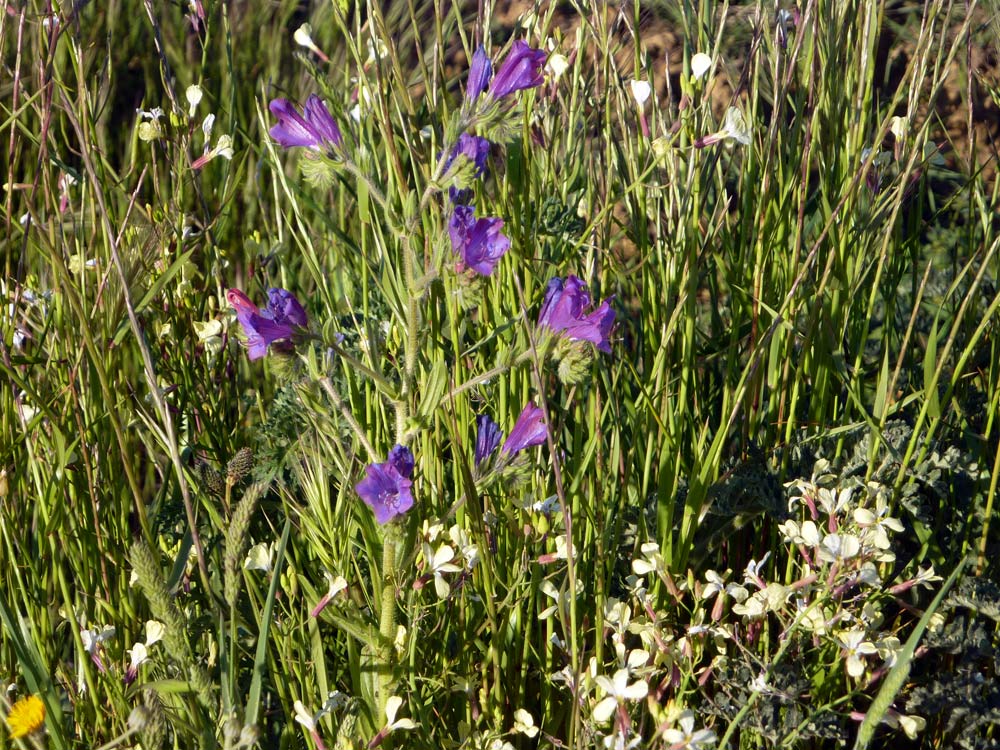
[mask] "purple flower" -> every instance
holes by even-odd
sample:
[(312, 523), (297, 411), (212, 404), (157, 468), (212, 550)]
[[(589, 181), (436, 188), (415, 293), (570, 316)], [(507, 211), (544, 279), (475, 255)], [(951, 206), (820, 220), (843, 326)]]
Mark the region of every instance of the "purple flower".
[(414, 458), (411, 451), (403, 446), (397, 445), (391, 451), (386, 462), (366, 465), (366, 477), (355, 486), (356, 492), (373, 511), (378, 524), (385, 524), (393, 518), (406, 512), (413, 506), (414, 500), (411, 491), (412, 483), (410, 479), (414, 465)]
[(272, 127), (269, 132), (272, 138), (281, 146), (287, 148), (302, 146), (318, 150), (323, 150), (329, 147), (340, 148), (343, 142), (341, 134), (336, 122), (326, 107), (317, 95), (313, 94), (307, 100), (301, 115), (288, 99), (281, 98), (273, 100), (269, 106), (270, 111), (278, 118), (278, 123)]
[(492, 75), (492, 64), (483, 47), (479, 46), (474, 53), (470, 67), (466, 90), (466, 99), (470, 104), (475, 102), (476, 100), (486, 88)]
[(470, 268), (480, 275), (489, 276), (500, 259), (510, 247), (510, 240), (502, 234), (503, 220), (498, 218), (475, 218), (473, 207), (460, 205), (455, 208), (449, 223), (449, 230), (453, 251), (460, 256), (459, 266), (463, 268)]
[(230, 305), (236, 310), (237, 318), (247, 337), (248, 356), (252, 361), (263, 357), (266, 353), (268, 346), (277, 341), (291, 339), (298, 331), (307, 327), (308, 323), (306, 312), (292, 293), (281, 288), (270, 288), (268, 292), (268, 302), (266, 307), (262, 310), (252, 303), (243, 292), (237, 289), (229, 289), (226, 296)]
[(489, 85), (489, 94), (495, 99), (499, 99), (519, 90), (536, 87), (541, 84), (543, 80), (542, 71), (545, 64), (547, 55), (543, 50), (534, 49), (521, 39), (514, 43), (512, 48)]
[(563, 332), (569, 339), (589, 341), (602, 351), (611, 352), (608, 337), (614, 322), (615, 314), (609, 304), (611, 298), (606, 299), (594, 310), (588, 314), (584, 311), (591, 305), (591, 300), (584, 284), (579, 278), (571, 275), (565, 279), (554, 278), (548, 283), (538, 321), (539, 326), (548, 328), (556, 332)]
[(475, 466), (477, 467), (497, 449), (503, 436), (502, 431), (489, 415), (478, 415), (476, 419), (477, 427), (477, 434), (475, 452)]
[(525, 406), (501, 449), (502, 453), (511, 456), (524, 449), (546, 443), (547, 429), (544, 411), (532, 402), (528, 402)]

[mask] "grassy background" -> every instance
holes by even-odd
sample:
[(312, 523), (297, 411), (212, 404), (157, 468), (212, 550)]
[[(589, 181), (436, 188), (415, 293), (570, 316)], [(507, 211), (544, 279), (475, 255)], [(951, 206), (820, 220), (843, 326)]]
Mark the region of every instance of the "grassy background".
[[(969, 571), (995, 578), (998, 393), (996, 187), (973, 118), (992, 98), (991, 80), (969, 71), (973, 50), (996, 47), (990, 8), (935, 0), (921, 8), (883, 1), (807, 2), (783, 49), (770, 6), (679, 3), (542, 7), (516, 26), (477, 22), (474, 8), (450, 4), (207, 4), (196, 27), (187, 4), (90, 3), (52, 15), (40, 2), (10, 7), (0, 18), (4, 231), (0, 419), (0, 525), (4, 618), (0, 680), (47, 696), (49, 743), (95, 747), (121, 736), (136, 704), (152, 712), (142, 746), (235, 746), (227, 727), (257, 726), (263, 746), (311, 743), (291, 720), (296, 699), (316, 710), (335, 688), (357, 700), (342, 717), (322, 719), (321, 734), (361, 747), (381, 728), (387, 693), (401, 695), (418, 728), (400, 746), (484, 745), (501, 736), (522, 747), (601, 742), (591, 714), (599, 689), (572, 695), (550, 676), (566, 667), (583, 682), (621, 667), (609, 621), (644, 541), (659, 543), (662, 575), (648, 593), (672, 639), (707, 615), (694, 582), (774, 552), (777, 581), (797, 580), (776, 523), (789, 515), (784, 481), (809, 476), (817, 455), (838, 466), (841, 480), (877, 481), (907, 529), (883, 575), (886, 590), (932, 562), (945, 577), (970, 553)], [(486, 285), (470, 290), (451, 271), (445, 202), (435, 195), (415, 214), (460, 107), (468, 50), (481, 40), (497, 55), (509, 37), (554, 43), (571, 62), (563, 78), (523, 97), (475, 202), (503, 220), (513, 248)], [(598, 299), (613, 295), (619, 322), (611, 356), (597, 353), (582, 382), (567, 386), (529, 343), (546, 281), (574, 272)], [(305, 304), (320, 342), (345, 334), (344, 350), (393, 383), (395, 396), (321, 345), (300, 348), (303, 361), (248, 363), (223, 293), (236, 286), (258, 301), (269, 285), (291, 289)], [(733, 716), (699, 708), (726, 684), (700, 684), (707, 656), (650, 666), (651, 702), (631, 710), (636, 730), (661, 745), (671, 706), (691, 706), (721, 736), (731, 726), (740, 744), (827, 741), (786, 727), (774, 738)], [(320, 187), (302, 180), (303, 155), (282, 151), (267, 138), (272, 97), (304, 98), (319, 91), (347, 133), (354, 165)], [(554, 443), (524, 465), (519, 482), (476, 485), (469, 469), (475, 415), (487, 410), (508, 430), (527, 399), (546, 404)], [(352, 487), (400, 439), (416, 453), (418, 510), (390, 546)], [(435, 522), (459, 526), (482, 559), (441, 602), (427, 584), (422, 546)], [(852, 684), (834, 666), (840, 649), (829, 643), (813, 652), (812, 690), (845, 715), (865, 711), (879, 684)], [(151, 617), (174, 624), (174, 642), (129, 686), (121, 682), (130, 647)], [(693, 149), (696, 138), (715, 131), (730, 100), (754, 127), (751, 145)], [(207, 113), (217, 116), (211, 142), (230, 133), (235, 153), (195, 171)], [(324, 571), (350, 581), (348, 600), (316, 619), (308, 613), (327, 587)], [(915, 597), (891, 604), (890, 620), (904, 641), (928, 601)], [(273, 573), (240, 570), (250, 544), (280, 542)], [(655, 141), (642, 137), (628, 80), (653, 79), (646, 115)], [(80, 629), (114, 625), (101, 671), (87, 653)], [(758, 665), (780, 662), (782, 626), (747, 646)], [(140, 140), (135, 109), (164, 108), (163, 138)], [(969, 125), (953, 150), (937, 108), (947, 98)], [(307, 20), (328, 65), (293, 44), (292, 32)], [(689, 77), (694, 52), (711, 52), (718, 67), (700, 84)], [(395, 646), (385, 643), (386, 591), (406, 636)], [(672, 67), (642, 42), (669, 24)], [(543, 735), (509, 735), (517, 708), (531, 712)], [(373, 95), (359, 123), (349, 118), (361, 82)], [(956, 730), (940, 715), (924, 736), (943, 742)], [(197, 82), (206, 95), (190, 117), (184, 90)], [(555, 494), (563, 510), (551, 517), (530, 507)], [(252, 476), (230, 462), (247, 448), (255, 455)], [(577, 555), (547, 564), (561, 538)], [(904, 139), (890, 133), (891, 116), (909, 117)], [(943, 166), (928, 157), (929, 141), (946, 152)], [(460, 388), (499, 366), (489, 383)], [(369, 61), (373, 39), (387, 51)]]

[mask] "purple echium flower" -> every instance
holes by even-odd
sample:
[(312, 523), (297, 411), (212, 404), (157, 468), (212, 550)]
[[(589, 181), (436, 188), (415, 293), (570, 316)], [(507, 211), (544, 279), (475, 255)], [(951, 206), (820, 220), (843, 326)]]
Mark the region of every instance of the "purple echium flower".
[(460, 205), (455, 208), (449, 223), (449, 233), (453, 250), (460, 257), (459, 262), (460, 269), (469, 268), (479, 275), (490, 276), (497, 263), (510, 247), (510, 240), (502, 234), (503, 220), (498, 218), (475, 218), (473, 207)]
[(477, 429), (475, 452), (475, 466), (477, 467), (497, 449), (503, 437), (502, 431), (489, 415), (483, 414), (476, 417)]
[(588, 314), (585, 309), (591, 306), (591, 299), (584, 283), (578, 278), (572, 275), (564, 279), (554, 278), (548, 283), (538, 321), (539, 326), (548, 328), (558, 333), (564, 333), (569, 339), (589, 341), (602, 351), (610, 353), (609, 335), (614, 322), (615, 314), (609, 303), (611, 298), (606, 299), (594, 310)]
[(263, 310), (257, 308), (241, 290), (229, 289), (226, 296), (228, 302), (236, 311), (238, 320), (247, 338), (248, 357), (253, 361), (265, 356), (268, 346), (275, 342), (290, 339), (299, 331), (307, 327), (308, 323), (306, 312), (293, 294), (285, 289), (271, 288), (268, 292), (268, 302)]
[(377, 522), (384, 524), (409, 510), (414, 504), (411, 488), (412, 484), (411, 479), (414, 463), (412, 452), (406, 447), (398, 445), (391, 450), (387, 462), (366, 465), (366, 477), (355, 486), (357, 493), (373, 511)]
[(542, 50), (534, 49), (522, 40), (518, 40), (513, 45), (511, 50), (499, 68), (489, 85), (489, 95), (495, 99), (499, 99), (517, 91), (538, 86), (543, 82), (542, 72), (548, 55)]
[(537, 406), (532, 402), (528, 402), (523, 409), (509, 435), (501, 448), (502, 453), (511, 456), (527, 448), (543, 444), (546, 440), (548, 430), (543, 409)]
[(282, 98), (273, 100), (269, 106), (270, 111), (278, 118), (278, 124), (271, 127), (269, 134), (281, 146), (287, 148), (302, 146), (318, 150), (324, 150), (331, 147), (340, 148), (343, 142), (339, 127), (329, 111), (317, 95), (312, 94), (307, 100), (301, 115), (289, 100)]
[(466, 90), (466, 99), (470, 104), (474, 102), (486, 88), (492, 75), (492, 64), (483, 47), (479, 45), (473, 56), (470, 67)]

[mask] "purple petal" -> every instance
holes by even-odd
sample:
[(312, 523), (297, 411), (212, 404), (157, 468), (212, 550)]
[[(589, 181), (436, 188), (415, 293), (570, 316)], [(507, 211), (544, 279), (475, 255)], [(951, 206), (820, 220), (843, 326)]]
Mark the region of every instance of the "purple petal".
[(477, 467), (497, 449), (503, 436), (499, 426), (486, 414), (477, 416), (476, 420), (477, 426), (477, 432), (475, 452), (475, 466)]
[(538, 86), (543, 82), (542, 72), (547, 56), (544, 51), (531, 48), (524, 40), (517, 40), (495, 76), (490, 83), (489, 92), (492, 97), (499, 99), (517, 91)]
[(473, 104), (486, 88), (492, 75), (492, 64), (483, 47), (479, 46), (474, 53), (470, 67), (466, 91), (466, 100)]
[(464, 205), (456, 205), (449, 221), (449, 234), (454, 254), (461, 255), (468, 242), (468, 236), (471, 229), (475, 225), (474, 209), (472, 206)]
[(319, 144), (321, 137), (311, 125), (300, 115), (288, 99), (279, 98), (271, 102), (269, 106), (270, 111), (278, 118), (279, 122), (270, 129), (269, 133), (273, 139), (285, 148), (302, 146), (315, 147)]
[(610, 352), (609, 336), (615, 319), (615, 314), (610, 305), (611, 298), (605, 299), (598, 308), (588, 313), (584, 312), (591, 304), (590, 296), (581, 280), (573, 275), (564, 280), (555, 277), (548, 283), (538, 321), (539, 326), (548, 328), (558, 333), (564, 333), (569, 339), (589, 341), (602, 351)]
[(279, 288), (269, 288), (268, 293), (268, 311), (274, 321), (304, 328), (308, 326), (308, 320), (306, 312), (295, 296), (287, 290)]
[(307, 99), (304, 109), (305, 119), (322, 140), (330, 143), (339, 148), (342, 144), (342, 137), (338, 125), (327, 108), (317, 95), (313, 94)]
[(524, 449), (546, 443), (547, 429), (544, 411), (533, 403), (529, 402), (522, 411), (502, 448), (502, 452), (511, 456)]
[(378, 523), (385, 524), (396, 516), (404, 513), (412, 507), (414, 502), (411, 491), (412, 481), (401, 476), (388, 461), (380, 464), (371, 464), (366, 467), (366, 477), (354, 487), (365, 503), (371, 507)]
[(396, 445), (389, 454), (387, 463), (391, 465), (403, 478), (407, 479), (411, 478), (414, 467), (414, 457), (409, 448), (401, 445)]
[(497, 263), (510, 247), (510, 240), (500, 232), (503, 226), (503, 221), (498, 218), (483, 218), (477, 220), (468, 233), (466, 246), (463, 248), (462, 257), (464, 265), (481, 275), (487, 276), (492, 273)]

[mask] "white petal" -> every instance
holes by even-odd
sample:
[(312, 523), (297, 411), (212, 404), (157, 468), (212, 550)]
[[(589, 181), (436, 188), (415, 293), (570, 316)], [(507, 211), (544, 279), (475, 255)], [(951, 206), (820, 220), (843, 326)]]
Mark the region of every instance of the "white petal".
[(638, 80), (632, 80), (630, 83), (631, 92), (638, 106), (642, 107), (649, 98), (651, 94), (651, 87), (648, 81)]
[(691, 69), (692, 75), (697, 81), (705, 76), (712, 66), (713, 62), (710, 56), (704, 53), (696, 53), (691, 60)]
[(602, 723), (608, 720), (614, 712), (617, 706), (617, 700), (613, 697), (609, 696), (600, 701), (595, 707), (593, 713), (593, 717), (598, 723)]
[(313, 717), (308, 711), (300, 700), (296, 700), (294, 703), (295, 715), (295, 721), (299, 723), (306, 728), (309, 732), (315, 731), (316, 726)]
[(392, 696), (387, 699), (385, 708), (387, 723), (389, 725), (394, 724), (395, 716), (403, 701), (399, 696)]

